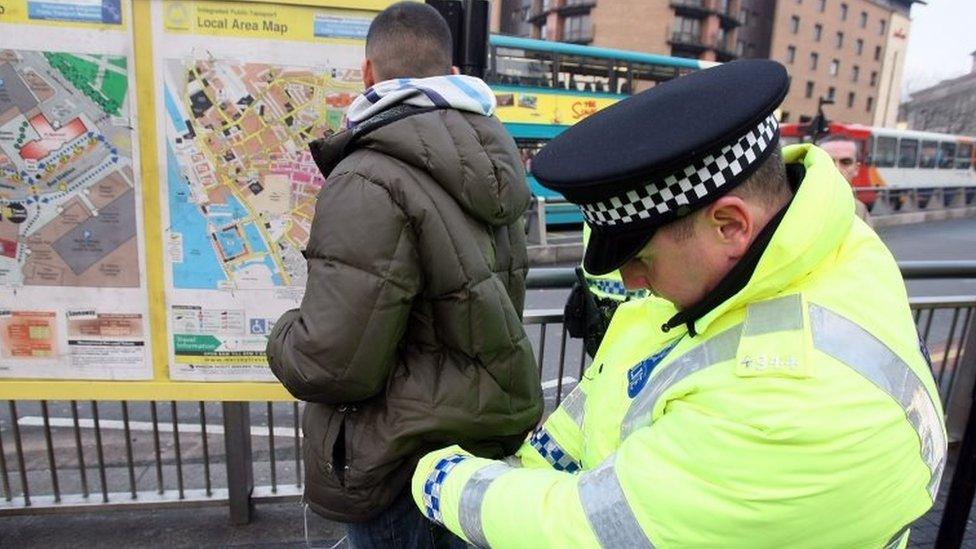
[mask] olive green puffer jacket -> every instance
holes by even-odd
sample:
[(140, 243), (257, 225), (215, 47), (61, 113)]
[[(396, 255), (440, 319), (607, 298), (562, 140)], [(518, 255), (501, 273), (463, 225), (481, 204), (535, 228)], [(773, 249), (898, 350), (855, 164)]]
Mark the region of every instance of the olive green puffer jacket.
[(418, 458), (427, 451), (457, 442), (477, 455), (496, 458), (513, 453), (542, 414), (542, 395), (531, 347), (521, 322), (527, 261), (522, 217), (530, 198), (516, 146), (497, 119), (458, 111), (407, 108), (388, 112), (360, 126), (312, 144), (312, 152), (327, 181), (319, 195), (307, 250), (309, 277), (302, 306), (283, 315), (271, 334), (267, 351), (273, 373), (295, 397), (308, 402), (303, 416), (306, 498), (314, 512), (345, 523), (366, 520), (383, 511), (407, 485)]

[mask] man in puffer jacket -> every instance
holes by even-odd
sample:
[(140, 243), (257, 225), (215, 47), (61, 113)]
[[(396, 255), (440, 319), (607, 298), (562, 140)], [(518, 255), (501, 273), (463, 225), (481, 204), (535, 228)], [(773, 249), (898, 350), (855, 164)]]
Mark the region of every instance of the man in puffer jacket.
[(311, 144), (311, 152), (327, 181), (319, 195), (307, 250), (309, 277), (302, 306), (283, 315), (274, 328), (266, 351), (272, 371), (294, 397), (308, 402), (303, 419), (307, 503), (323, 517), (347, 523), (349, 538), (355, 547), (429, 547), (451, 534), (435, 528), (410, 502), (409, 480), (420, 456), (433, 449), (456, 443), (478, 456), (497, 458), (513, 453), (542, 416), (542, 395), (531, 347), (521, 323), (527, 262), (522, 218), (530, 199), (516, 145), (493, 114), (495, 97), (482, 80), (453, 73), (448, 25), (431, 6), (400, 2), (378, 15), (369, 29), (363, 73), (366, 92), (349, 108), (347, 129)]

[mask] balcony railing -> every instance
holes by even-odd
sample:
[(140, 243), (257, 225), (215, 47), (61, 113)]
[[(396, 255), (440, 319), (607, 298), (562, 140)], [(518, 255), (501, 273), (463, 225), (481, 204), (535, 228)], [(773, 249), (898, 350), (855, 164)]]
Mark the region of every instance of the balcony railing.
[(712, 14), (718, 15), (722, 20), (723, 27), (729, 28), (741, 25), (738, 14), (733, 12), (733, 7), (730, 2), (723, 0), (670, 0), (671, 7), (677, 12), (686, 15), (701, 17)]
[(673, 45), (690, 46), (702, 48), (707, 48), (699, 32), (680, 31), (676, 30), (671, 32), (669, 42)]

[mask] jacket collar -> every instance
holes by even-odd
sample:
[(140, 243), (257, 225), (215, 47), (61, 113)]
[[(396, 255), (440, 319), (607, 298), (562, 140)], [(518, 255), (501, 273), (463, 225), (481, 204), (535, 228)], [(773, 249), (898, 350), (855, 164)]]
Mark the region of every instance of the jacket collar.
[(711, 293), (700, 302), (677, 314), (661, 328), (666, 331), (684, 324), (692, 336), (705, 332), (712, 323), (726, 313), (753, 302), (768, 299), (792, 286), (798, 281), (812, 273), (819, 264), (836, 252), (849, 231), (854, 217), (854, 198), (848, 183), (838, 171), (827, 153), (811, 144), (788, 146), (782, 152), (785, 164), (802, 164), (805, 173), (791, 203), (770, 222), (742, 260)]

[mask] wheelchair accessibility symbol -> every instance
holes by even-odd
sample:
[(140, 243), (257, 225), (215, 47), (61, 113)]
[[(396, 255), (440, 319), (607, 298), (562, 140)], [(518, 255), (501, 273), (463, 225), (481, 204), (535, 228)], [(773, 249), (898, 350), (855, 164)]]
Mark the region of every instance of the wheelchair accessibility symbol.
[(263, 335), (267, 333), (267, 319), (261, 318), (254, 318), (250, 320), (250, 333), (253, 335)]

